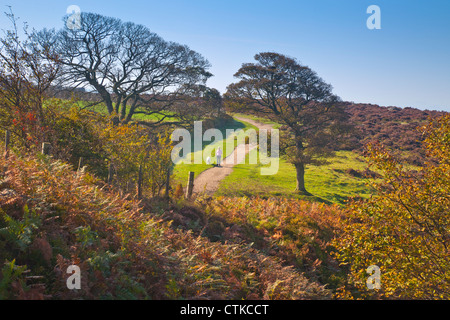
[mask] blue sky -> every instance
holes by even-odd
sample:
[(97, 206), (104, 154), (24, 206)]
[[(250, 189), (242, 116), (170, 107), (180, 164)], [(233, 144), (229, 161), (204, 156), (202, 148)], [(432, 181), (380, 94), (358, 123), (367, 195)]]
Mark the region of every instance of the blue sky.
[[(1, 0), (2, 11), (7, 11), (6, 5), (11, 5), (16, 16), (36, 29), (62, 27), (62, 19), (69, 5), (78, 5), (82, 11), (94, 12), (146, 25), (165, 39), (187, 45), (207, 58), (212, 65), (211, 72), (215, 75), (207, 84), (225, 93), (227, 85), (235, 81), (233, 75), (244, 62), (253, 62), (253, 57), (257, 52), (274, 51), (294, 57), (317, 72), (325, 81), (333, 85), (335, 94), (348, 101), (371, 103), (387, 106), (413, 107), (423, 109), (450, 111), (450, 0), (430, 0), (426, 1), (410, 0), (270, 0), (168, 0), (162, 1), (146, 0), (110, 1), (100, 0), (43, 0)], [(378, 5), (381, 10), (381, 30), (369, 30), (365, 24), (370, 15), (365, 12), (370, 5)], [(0, 19), (0, 30), (9, 27), (3, 15)]]

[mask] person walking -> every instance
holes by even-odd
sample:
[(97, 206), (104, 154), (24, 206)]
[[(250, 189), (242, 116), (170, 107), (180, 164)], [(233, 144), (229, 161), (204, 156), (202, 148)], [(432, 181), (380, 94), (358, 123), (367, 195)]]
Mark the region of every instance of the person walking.
[(217, 150), (216, 154), (217, 160), (217, 166), (220, 167), (221, 167), (222, 154), (223, 154), (221, 149), (220, 146)]

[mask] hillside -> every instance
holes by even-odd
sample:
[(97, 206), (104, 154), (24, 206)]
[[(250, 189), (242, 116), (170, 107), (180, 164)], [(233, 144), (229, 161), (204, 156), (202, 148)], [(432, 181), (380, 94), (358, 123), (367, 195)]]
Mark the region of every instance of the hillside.
[[(383, 274), (389, 281), (389, 287), (380, 293), (387, 297), (444, 297), (448, 283), (438, 274), (429, 287), (417, 269), (422, 264), (407, 264), (411, 256), (432, 266), (435, 260), (424, 258), (424, 254), (439, 254), (443, 275), (448, 269), (445, 250), (448, 240), (448, 138), (448, 115), (429, 127), (424, 151), (429, 151), (427, 157), (436, 157), (437, 161), (429, 161), (420, 174), (404, 167), (380, 147), (372, 150), (372, 159), (387, 176), (394, 174), (396, 179), (385, 179), (375, 186), (384, 199), (382, 211), (376, 197), (352, 204), (344, 209), (338, 206), (296, 199), (286, 199), (283, 192), (278, 195), (269, 193), (253, 196), (199, 197), (192, 202), (175, 193), (170, 201), (156, 197), (138, 201), (135, 194), (126, 194), (84, 170), (76, 172), (72, 166), (48, 156), (12, 152), (6, 161), (2, 158), (0, 177), (0, 299), (238, 299), (323, 299), (365, 297), (379, 298), (378, 293), (367, 292), (359, 278), (365, 279), (364, 271), (368, 264), (389, 264), (391, 271)], [(397, 249), (406, 245), (411, 254), (394, 251), (406, 264), (415, 289), (402, 288), (399, 279), (404, 269), (396, 266), (394, 260), (373, 261), (371, 251), (372, 241), (380, 241), (387, 254), (392, 254), (391, 246), (380, 237), (373, 238), (374, 218), (379, 219), (381, 225), (403, 223)], [(425, 205), (418, 210), (428, 224), (440, 221), (436, 230), (417, 229), (410, 217), (411, 210), (416, 210), (418, 198)], [(69, 266), (79, 266), (82, 275), (81, 290), (70, 290), (67, 285)], [(350, 151), (342, 151), (340, 169), (348, 168)], [(400, 183), (403, 189), (393, 196), (385, 184)], [(438, 249), (429, 252), (417, 240), (424, 237), (426, 247), (431, 243)], [(241, 176), (240, 188), (253, 192)], [(337, 258), (348, 260), (351, 264), (340, 264)], [(409, 203), (398, 206), (397, 201), (407, 199)], [(385, 219), (383, 215), (393, 213), (393, 218)], [(436, 292), (421, 291), (427, 289), (439, 288)], [(368, 250), (358, 251), (362, 243)], [(261, 192), (265, 192), (264, 185), (258, 185)], [(390, 232), (390, 228), (375, 232)], [(355, 172), (363, 168), (352, 167)], [(337, 190), (345, 186), (337, 184)], [(435, 273), (432, 268), (425, 272)]]
[[(450, 299), (450, 113), (401, 106), (449, 108), (447, 60), (444, 33), (431, 27), (441, 19), (415, 6), (409, 13), (430, 18), (424, 31), (434, 35), (423, 44), (405, 33), (399, 42), (399, 30), (381, 27), (380, 6), (325, 5), (294, 1), (284, 4), (238, 3), (239, 11), (230, 3), (184, 1), (175, 3), (129, 1), (124, 8), (108, 5), (108, 14), (102, 13), (101, 4), (67, 7), (17, 6), (18, 14), (8, 5), (0, 39), (0, 300), (154, 300), (157, 308), (145, 304), (146, 315), (192, 315), (213, 316), (215, 300), (220, 300), (217, 314), (252, 315), (283, 319), (284, 303), (266, 312), (272, 303), (253, 305), (258, 300), (343, 300)], [(335, 46), (362, 35), (367, 18), (365, 37), (377, 50), (357, 44), (343, 51)], [(389, 101), (399, 107), (341, 101), (344, 96), (361, 101)], [(294, 312), (307, 314), (297, 303)], [(389, 9), (386, 0), (382, 12), (397, 11)], [(209, 26), (197, 29), (197, 21)], [(312, 50), (305, 54), (303, 42)], [(324, 310), (313, 305), (315, 314)], [(343, 18), (345, 23), (336, 23), (336, 17)]]
[[(0, 259), (1, 263), (0, 298), (5, 299), (280, 299), (330, 299), (332, 292), (321, 285), (320, 264), (329, 265), (327, 244), (336, 226), (326, 221), (325, 216), (336, 217), (337, 207), (319, 207), (306, 203), (293, 204), (287, 212), (284, 204), (256, 202), (270, 209), (274, 217), (261, 219), (253, 215), (264, 212), (255, 207), (255, 213), (248, 216), (230, 215), (227, 206), (233, 207), (238, 203), (232, 199), (208, 204), (208, 212), (194, 204), (182, 203), (169, 205), (161, 203), (139, 202), (129, 196), (123, 196), (87, 172), (74, 172), (70, 165), (45, 157), (19, 157), (13, 154), (8, 161), (2, 163), (6, 170), (0, 177)], [(67, 270), (70, 265), (80, 266), (82, 276), (81, 290), (69, 290), (66, 285)], [(296, 224), (304, 226), (297, 230)], [(245, 206), (258, 205), (249, 203)]]
[(424, 155), (420, 150), (423, 139), (418, 128), (425, 125), (430, 118), (435, 118), (443, 115), (447, 112), (414, 109), (414, 108), (384, 107), (372, 104), (361, 104), (345, 103), (345, 110), (350, 116), (350, 120), (356, 129), (353, 137), (348, 144), (347, 148), (351, 150), (364, 151), (364, 146), (369, 142), (378, 142), (396, 151), (406, 159), (410, 164), (417, 165), (423, 165)]

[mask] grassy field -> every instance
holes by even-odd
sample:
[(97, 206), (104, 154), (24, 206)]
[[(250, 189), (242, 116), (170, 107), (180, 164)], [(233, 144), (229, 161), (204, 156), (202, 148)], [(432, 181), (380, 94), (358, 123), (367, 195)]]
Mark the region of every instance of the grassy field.
[[(77, 101), (76, 104), (81, 108), (85, 108), (90, 111), (96, 112), (102, 114), (107, 115), (108, 113), (106, 105), (104, 103), (100, 103), (93, 106), (89, 106), (91, 102), (83, 101)], [(135, 121), (144, 121), (157, 122), (161, 120), (163, 116), (159, 114), (155, 114), (149, 115), (143, 114), (137, 113), (139, 114), (134, 114), (132, 119)], [(164, 122), (173, 120), (173, 118), (167, 118), (162, 121)], [(167, 112), (165, 113), (169, 116), (174, 114), (175, 113)]]
[[(307, 166), (305, 175), (306, 189), (314, 195), (311, 197), (300, 195), (295, 192), (296, 184), (296, 174), (294, 166), (283, 159), (280, 159), (280, 167), (278, 173), (272, 176), (261, 176), (260, 171), (261, 165), (249, 165), (247, 159), (246, 164), (242, 164), (235, 166), (232, 174), (225, 178), (216, 194), (220, 196), (246, 196), (279, 197), (306, 199), (328, 203), (344, 204), (346, 200), (352, 197), (358, 197), (367, 198), (371, 196), (373, 190), (367, 185), (368, 180), (351, 175), (346, 171), (350, 168), (359, 171), (364, 171), (367, 167), (366, 161), (355, 153), (347, 151), (338, 151), (335, 156), (329, 159), (329, 164), (321, 166)], [(256, 149), (251, 152), (257, 152)]]
[[(334, 157), (328, 159), (329, 163), (322, 166), (308, 166), (305, 173), (306, 188), (313, 196), (300, 195), (295, 192), (296, 182), (296, 174), (294, 166), (281, 157), (278, 173), (272, 176), (262, 176), (260, 172), (261, 164), (253, 165), (249, 164), (249, 158), (259, 151), (254, 149), (246, 158), (246, 163), (235, 166), (232, 173), (223, 180), (216, 194), (218, 196), (238, 196), (281, 197), (303, 199), (328, 203), (345, 204), (346, 200), (353, 197), (369, 198), (372, 194), (372, 189), (368, 184), (368, 180), (351, 174), (347, 170), (352, 169), (358, 172), (364, 171), (368, 166), (364, 159), (355, 152), (347, 151), (338, 151)], [(185, 186), (190, 170), (197, 176), (212, 166), (205, 164), (180, 164), (175, 167), (174, 176), (174, 181)], [(236, 121), (233, 128), (257, 129), (251, 125), (242, 121)], [(280, 126), (271, 121), (245, 115), (241, 115), (257, 121), (271, 124), (275, 127)], [(213, 146), (225, 146), (225, 142), (216, 142)]]
[[(216, 149), (217, 147), (221, 147), (223, 151), (223, 156), (225, 157), (229, 156), (237, 145), (238, 141), (244, 137), (244, 131), (252, 129), (257, 131), (256, 127), (247, 123), (234, 120), (235, 121), (229, 121), (223, 128), (218, 128), (221, 132), (224, 138), (226, 138), (226, 130), (231, 129), (235, 130), (236, 134), (228, 137), (228, 138), (221, 141), (211, 142), (204, 141), (202, 150), (193, 152), (187, 155), (187, 159), (191, 158), (192, 162), (197, 153), (201, 153), (208, 145), (212, 149)], [(189, 172), (194, 172), (195, 176), (212, 167), (206, 163), (204, 159), (203, 164), (191, 164), (179, 163), (175, 166), (174, 173), (174, 180), (176, 184), (186, 184)], [(226, 147), (227, 143), (233, 146), (232, 148)], [(213, 152), (209, 156), (215, 160)], [(204, 154), (203, 159), (207, 158)]]
[[(245, 164), (235, 166), (233, 172), (223, 180), (216, 196), (241, 196), (280, 197), (306, 199), (328, 203), (344, 204), (346, 200), (352, 197), (359, 197), (366, 198), (371, 196), (372, 192), (365, 179), (351, 175), (347, 172), (350, 168), (357, 171), (364, 171), (367, 167), (366, 161), (354, 152), (344, 151), (337, 152), (335, 156), (329, 159), (329, 164), (322, 166), (308, 166), (305, 173), (306, 188), (314, 196), (310, 197), (300, 195), (295, 192), (296, 182), (296, 174), (294, 166), (281, 158), (278, 174), (271, 176), (261, 176), (260, 171), (262, 165), (248, 165), (250, 155), (254, 155), (259, 150), (254, 150), (247, 156)], [(236, 135), (223, 140), (213, 142), (203, 141), (202, 150), (189, 153), (186, 158), (193, 160), (195, 155), (203, 151), (208, 147), (215, 150), (219, 145), (224, 151), (224, 157), (228, 156), (237, 145), (237, 138), (242, 139), (245, 130), (253, 129), (258, 130), (255, 126), (243, 121), (234, 120), (226, 123), (223, 127), (219, 128), (224, 138), (226, 138), (226, 129), (232, 129), (236, 131)], [(174, 167), (173, 185), (181, 184), (184, 186), (187, 182), (189, 172), (194, 172), (196, 176), (212, 167), (205, 162), (201, 164), (191, 164), (179, 163)], [(231, 115), (248, 118), (261, 123), (273, 125), (274, 128), (279, 128), (280, 124), (267, 119), (249, 115), (235, 113)], [(88, 109), (102, 113), (106, 113), (105, 107), (102, 103)], [(154, 121), (158, 118), (139, 114), (136, 119)], [(227, 143), (232, 144), (233, 148), (227, 147)], [(214, 160), (213, 151), (210, 155)]]

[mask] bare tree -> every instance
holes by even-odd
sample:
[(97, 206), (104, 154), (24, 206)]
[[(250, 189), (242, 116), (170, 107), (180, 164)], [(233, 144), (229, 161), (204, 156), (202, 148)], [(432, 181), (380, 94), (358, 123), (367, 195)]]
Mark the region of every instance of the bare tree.
[(73, 87), (91, 88), (98, 92), (106, 106), (109, 114), (116, 114), (116, 120), (126, 123), (132, 120), (135, 115), (144, 114), (157, 119), (153, 124), (159, 124), (171, 118), (177, 120), (177, 115), (173, 109), (175, 104), (185, 98), (187, 93), (193, 86), (204, 85), (211, 74), (207, 71), (210, 66), (207, 60), (198, 53), (183, 45), (166, 41), (144, 26), (92, 13), (82, 13), (80, 28), (65, 28), (59, 31), (45, 30), (39, 32), (39, 38), (44, 39), (56, 47), (59, 54), (59, 58), (64, 68), (64, 75), (63, 82)]
[(293, 59), (277, 53), (266, 52), (255, 55), (256, 63), (245, 63), (235, 75), (240, 81), (229, 86), (226, 97), (229, 102), (267, 114), (275, 120), (285, 125), (288, 129), (287, 152), (291, 161), (295, 165), (297, 176), (297, 190), (305, 194), (309, 194), (306, 189), (304, 180), (305, 168), (306, 164), (321, 164), (320, 158), (329, 155), (333, 150), (332, 146), (344, 132), (347, 115), (339, 106), (339, 98), (333, 94), (331, 85), (327, 84), (310, 68), (302, 65)]
[(20, 39), (19, 35), (18, 20), (10, 9), (9, 13), (5, 13), (12, 26), (0, 39), (0, 126), (9, 129), (27, 147), (44, 141), (46, 132), (45, 128), (50, 120), (45, 117), (44, 102), (47, 96), (47, 92), (54, 82), (60, 72), (60, 65), (57, 60), (56, 54), (50, 47), (42, 47), (28, 31), (28, 25), (24, 25), (23, 31), (25, 35), (24, 39)]

